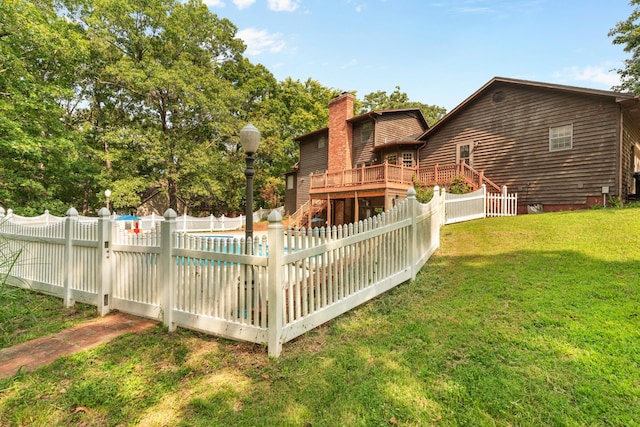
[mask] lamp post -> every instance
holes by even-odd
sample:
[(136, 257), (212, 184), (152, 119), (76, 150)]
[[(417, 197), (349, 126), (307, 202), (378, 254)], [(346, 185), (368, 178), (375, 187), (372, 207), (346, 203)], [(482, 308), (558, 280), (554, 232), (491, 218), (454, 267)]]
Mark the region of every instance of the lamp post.
[(255, 154), (258, 148), (260, 141), (260, 132), (254, 125), (248, 124), (240, 130), (240, 143), (246, 154), (246, 167), (245, 171), (246, 181), (246, 207), (245, 211), (246, 219), (245, 233), (247, 252), (249, 254), (249, 249), (250, 241), (253, 237), (253, 178), (255, 174), (254, 164)]
[(110, 198), (112, 193), (111, 190), (107, 189), (104, 192), (104, 193), (106, 200), (106, 207), (109, 211), (110, 213)]

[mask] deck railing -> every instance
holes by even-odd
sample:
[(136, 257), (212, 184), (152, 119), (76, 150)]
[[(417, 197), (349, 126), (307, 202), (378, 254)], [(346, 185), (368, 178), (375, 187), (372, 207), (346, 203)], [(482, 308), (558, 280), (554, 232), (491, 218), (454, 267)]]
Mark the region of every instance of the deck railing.
[(334, 190), (338, 188), (371, 185), (387, 186), (391, 184), (412, 185), (415, 176), (421, 184), (433, 186), (448, 186), (458, 176), (462, 176), (474, 189), (478, 189), (484, 184), (492, 191), (501, 193), (502, 188), (484, 176), (483, 172), (474, 169), (463, 161), (458, 164), (438, 165), (427, 167), (413, 168), (388, 164), (368, 166), (336, 172), (329, 172), (311, 175), (310, 190)]
[(312, 190), (317, 189), (323, 189), (345, 187), (359, 186), (371, 184), (383, 184), (390, 183), (411, 185), (413, 181), (413, 177), (417, 174), (418, 170), (414, 168), (388, 164), (365, 166), (358, 168), (345, 170), (338, 172), (330, 172), (318, 174), (312, 174), (310, 186)]

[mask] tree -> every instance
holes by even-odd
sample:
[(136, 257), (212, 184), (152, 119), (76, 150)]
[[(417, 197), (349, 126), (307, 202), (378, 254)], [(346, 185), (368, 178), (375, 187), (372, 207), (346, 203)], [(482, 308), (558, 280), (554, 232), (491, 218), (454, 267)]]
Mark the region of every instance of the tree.
[(640, 28), (639, 24), (640, 14), (640, 0), (633, 0), (629, 3), (636, 6), (629, 17), (624, 21), (618, 22), (614, 28), (610, 30), (609, 36), (614, 37), (613, 44), (624, 45), (624, 51), (632, 54), (631, 58), (625, 60), (625, 69), (618, 69), (617, 71), (621, 78), (621, 84), (613, 88), (613, 90), (626, 91), (638, 94), (640, 91)]
[(407, 94), (401, 91), (400, 87), (396, 86), (394, 92), (388, 95), (386, 91), (378, 91), (366, 94), (360, 108), (360, 113), (376, 110), (405, 109), (403, 108), (419, 108), (423, 113), (429, 125), (433, 125), (446, 114), (446, 109), (442, 107), (415, 102), (410, 101)]
[(310, 78), (305, 81), (295, 80), (287, 77), (271, 90), (268, 97), (264, 97), (260, 108), (253, 111), (251, 119), (261, 132), (262, 140), (257, 154), (256, 169), (256, 189), (268, 187), (269, 196), (268, 200), (261, 194), (257, 205), (264, 208), (274, 204), (279, 200), (282, 204), (284, 196), (284, 174), (298, 161), (298, 148), (293, 138), (326, 126), (328, 122), (328, 113), (327, 106), (330, 100), (342, 92), (338, 90), (325, 87), (318, 82)]
[(141, 192), (144, 187), (160, 183), (166, 186), (170, 207), (177, 210), (178, 194), (196, 209), (216, 193), (206, 173), (225, 165), (231, 135), (237, 134), (241, 98), (231, 83), (221, 75), (224, 63), (241, 61), (244, 45), (235, 37), (236, 29), (230, 21), (218, 18), (199, 0), (183, 2), (176, 0), (118, 1), (96, 0), (92, 2), (70, 1), (66, 3), (67, 14), (84, 28), (93, 48), (92, 59), (101, 67), (92, 69), (94, 73), (88, 82), (86, 91), (92, 111), (87, 114), (95, 132), (87, 135), (94, 148), (102, 148), (108, 180), (113, 184), (113, 206), (127, 207), (132, 192)]
[(75, 72), (86, 61), (87, 45), (79, 28), (58, 16), (53, 3), (46, 1), (33, 2), (4, 0), (0, 5), (0, 154), (0, 203), (12, 207), (17, 213), (28, 214), (41, 213), (46, 209), (60, 213), (84, 190), (73, 179), (82, 163), (76, 135), (67, 120), (72, 109), (77, 79)]

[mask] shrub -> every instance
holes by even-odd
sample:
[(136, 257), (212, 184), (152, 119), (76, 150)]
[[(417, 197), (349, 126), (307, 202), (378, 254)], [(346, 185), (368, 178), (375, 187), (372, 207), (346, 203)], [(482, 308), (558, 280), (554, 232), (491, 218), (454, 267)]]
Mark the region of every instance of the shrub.
[(461, 175), (456, 175), (453, 179), (448, 191), (453, 194), (465, 194), (470, 191), (472, 187), (466, 182), (465, 178)]

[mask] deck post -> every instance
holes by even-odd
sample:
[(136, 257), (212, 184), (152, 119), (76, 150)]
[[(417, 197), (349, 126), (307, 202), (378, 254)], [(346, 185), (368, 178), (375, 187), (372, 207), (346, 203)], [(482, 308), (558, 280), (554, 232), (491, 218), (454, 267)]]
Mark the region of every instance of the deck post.
[(268, 230), (269, 253), (268, 258), (268, 310), (267, 319), (268, 355), (272, 357), (279, 357), (282, 349), (282, 338), (284, 322), (284, 301), (283, 303), (284, 291), (283, 287), (284, 279), (284, 229), (282, 223), (282, 216), (274, 209), (268, 216), (269, 225)]
[(73, 231), (78, 220), (78, 211), (74, 208), (70, 208), (66, 213), (67, 217), (65, 219), (65, 235), (64, 240), (65, 244), (64, 259), (64, 277), (63, 281), (64, 291), (64, 295), (63, 300), (65, 308), (70, 308), (75, 304), (75, 300), (73, 299), (72, 284), (73, 278), (72, 274), (73, 270), (73, 239), (72, 241)]
[(110, 212), (105, 206), (98, 211), (98, 266), (98, 284), (97, 288), (98, 292), (98, 301), (97, 306), (99, 315), (104, 316), (108, 314), (110, 310), (110, 302), (112, 297), (111, 293), (111, 264), (112, 260), (110, 256), (111, 234), (111, 229)]
[(160, 253), (158, 263), (160, 270), (159, 295), (162, 306), (163, 314), (163, 322), (168, 328), (169, 332), (175, 331), (176, 326), (173, 320), (173, 310), (175, 303), (175, 262), (172, 258), (175, 235), (177, 228), (176, 220), (177, 214), (173, 209), (169, 208), (164, 214), (165, 221), (161, 223), (161, 230)]

